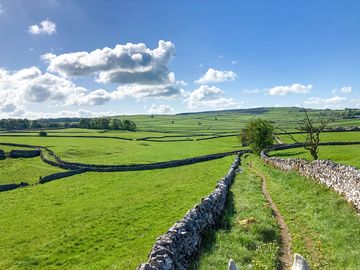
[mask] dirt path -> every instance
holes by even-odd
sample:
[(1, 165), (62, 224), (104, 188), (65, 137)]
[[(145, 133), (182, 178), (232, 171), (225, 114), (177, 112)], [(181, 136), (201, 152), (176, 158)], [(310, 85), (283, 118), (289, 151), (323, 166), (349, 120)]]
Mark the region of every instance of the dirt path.
[(286, 270), (291, 268), (292, 261), (291, 252), (291, 236), (285, 221), (273, 200), (267, 190), (266, 185), (266, 177), (260, 172), (256, 170), (249, 164), (250, 167), (255, 174), (262, 179), (262, 191), (271, 209), (280, 229), (281, 239), (280, 258), (280, 264), (278, 269), (282, 270)]

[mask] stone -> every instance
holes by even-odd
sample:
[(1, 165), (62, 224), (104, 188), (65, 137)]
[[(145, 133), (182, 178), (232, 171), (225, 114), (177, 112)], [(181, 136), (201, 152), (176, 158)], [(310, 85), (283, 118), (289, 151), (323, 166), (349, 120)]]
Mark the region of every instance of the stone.
[(310, 270), (310, 268), (304, 257), (303, 257), (299, 254), (294, 253), (294, 259), (293, 264), (291, 269), (294, 270)]
[(228, 270), (240, 270), (236, 265), (234, 261), (231, 259), (230, 258), (228, 265)]

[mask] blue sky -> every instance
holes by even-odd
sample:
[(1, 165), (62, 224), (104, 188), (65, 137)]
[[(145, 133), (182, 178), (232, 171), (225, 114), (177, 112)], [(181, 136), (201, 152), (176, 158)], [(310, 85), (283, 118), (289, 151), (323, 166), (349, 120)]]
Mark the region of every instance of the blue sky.
[(0, 117), (96, 116), (109, 114), (168, 113), (263, 106), (301, 106), (319, 108), (360, 107), (360, 2), (356, 0), (338, 1), (309, 0), (281, 1), (132, 1), (0, 0)]

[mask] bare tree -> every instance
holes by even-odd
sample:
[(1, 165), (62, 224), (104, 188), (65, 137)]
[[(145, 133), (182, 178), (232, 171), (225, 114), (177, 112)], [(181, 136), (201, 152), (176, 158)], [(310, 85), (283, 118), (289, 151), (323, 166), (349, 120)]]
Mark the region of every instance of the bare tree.
[[(305, 118), (300, 121), (297, 129), (300, 131), (306, 144), (305, 144), (304, 148), (309, 151), (314, 160), (318, 160), (318, 153), (320, 141), (320, 135), (326, 128), (331, 120), (331, 119), (326, 113), (320, 114), (317, 118), (310, 117), (306, 109), (303, 110), (305, 114)], [(301, 143), (295, 137), (288, 133), (287, 135), (296, 143)]]

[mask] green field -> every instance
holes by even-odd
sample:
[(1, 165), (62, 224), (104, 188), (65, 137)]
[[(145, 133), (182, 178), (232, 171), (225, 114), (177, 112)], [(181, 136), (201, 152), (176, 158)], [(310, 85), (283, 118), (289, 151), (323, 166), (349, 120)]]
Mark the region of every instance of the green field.
[[(342, 146), (319, 146), (319, 159), (327, 159), (341, 164), (353, 166), (360, 168), (360, 159), (359, 155), (360, 149), (360, 145), (346, 145)], [(286, 158), (305, 158), (310, 161), (314, 160), (313, 159), (308, 151), (303, 148), (293, 148), (295, 149), (290, 149), (278, 151), (270, 152), (269, 156), (274, 156)]]
[(217, 181), (224, 175), (233, 161), (234, 156), (221, 159), (177, 168), (140, 172), (108, 173), (88, 173), (67, 178), (42, 185), (0, 193), (1, 214), (0, 218), (0, 269), (134, 269), (141, 262), (147, 260), (147, 255), (157, 236), (165, 232), (174, 222), (182, 217), (190, 208), (213, 190)]
[(228, 260), (232, 258), (243, 269), (276, 269), (276, 264), (278, 241), (279, 236), (268, 206), (265, 202), (260, 190), (260, 179), (254, 175), (254, 170), (259, 171), (267, 176), (267, 188), (277, 206), (284, 217), (289, 229), (292, 238), (291, 243), (293, 252), (302, 254), (310, 264), (311, 269), (360, 269), (360, 220), (355, 210), (351, 208), (344, 198), (323, 185), (294, 173), (285, 173), (266, 165), (258, 158), (250, 155), (243, 164), (244, 173), (238, 175), (232, 187), (223, 221), (223, 226), (215, 233), (210, 233), (204, 244), (202, 255), (198, 265), (200, 269), (225, 269)]
[[(113, 139), (93, 138), (72, 138), (30, 137), (12, 137), (4, 136), (0, 138), (0, 142), (23, 143), (33, 145), (47, 146), (63, 159), (67, 161), (100, 164), (122, 164), (149, 163), (194, 157), (202, 155), (232, 151), (237, 150), (241, 148), (239, 141), (237, 137), (228, 137), (202, 141), (168, 142), (161, 143), (157, 142), (137, 141), (126, 141)], [(174, 149), (179, 149), (179, 151), (174, 151)]]
[[(102, 173), (88, 172), (41, 185), (37, 185), (0, 193), (0, 269), (134, 269), (139, 263), (147, 260), (147, 256), (157, 237), (165, 232), (193, 206), (214, 190), (217, 181), (225, 175), (235, 157), (230, 157), (168, 169), (145, 171)], [(225, 213), (221, 220), (219, 230), (213, 230), (206, 236), (199, 259), (193, 265), (193, 269), (225, 269), (229, 258), (233, 258), (243, 269), (274, 269), (278, 262), (279, 238), (279, 229), (261, 192), (260, 180), (249, 167), (248, 163), (268, 177), (269, 182), (268, 189), (286, 219), (293, 238), (293, 251), (303, 254), (309, 261), (314, 269), (340, 269), (352, 267), (357, 270), (356, 259), (360, 255), (359, 218), (349, 204), (340, 196), (321, 185), (292, 173), (284, 173), (263, 164), (259, 159), (251, 155), (241, 163), (245, 171), (237, 176), (229, 195)], [(137, 123), (139, 130), (135, 132), (68, 128), (47, 130), (48, 137), (38, 137), (39, 130), (11, 131), (0, 131), (0, 143), (12, 143), (45, 146), (52, 150), (65, 161), (99, 164), (126, 164), (149, 163), (187, 158), (242, 149), (238, 134), (250, 119), (262, 117), (287, 130), (294, 131), (298, 120), (303, 119), (303, 113), (297, 108), (269, 108), (261, 110), (234, 112), (218, 112), (180, 115), (137, 115), (128, 117)], [(43, 176), (64, 170), (45, 164), (38, 157), (26, 159), (10, 159), (0, 160), (0, 184), (18, 183), (22, 181), (34, 184)], [(360, 167), (359, 146), (320, 146), (320, 158)], [(360, 132), (323, 133), (321, 141), (360, 141)], [(310, 158), (303, 148), (298, 148), (270, 153), (277, 156)], [(331, 126), (360, 126), (360, 120), (335, 120)], [(6, 152), (20, 147), (0, 146)], [(284, 142), (291, 142), (285, 135), (279, 138)], [(320, 111), (311, 111), (312, 116)]]

